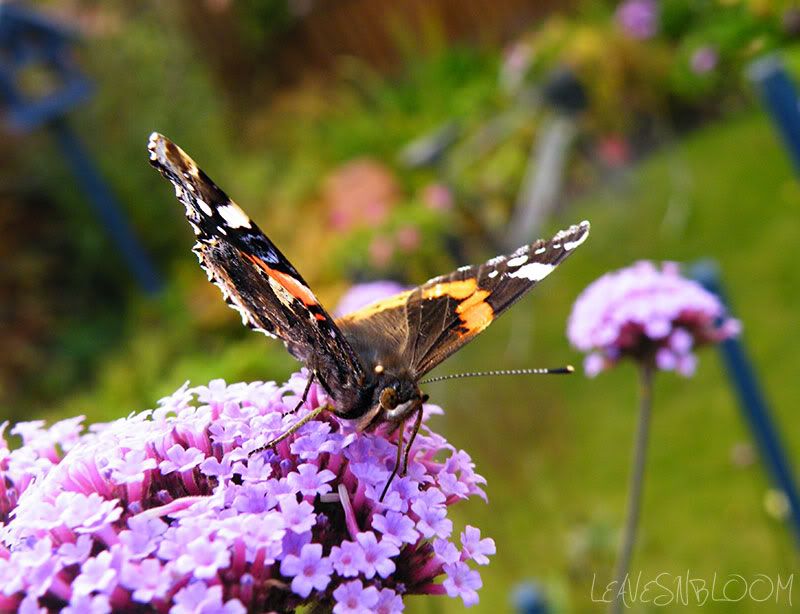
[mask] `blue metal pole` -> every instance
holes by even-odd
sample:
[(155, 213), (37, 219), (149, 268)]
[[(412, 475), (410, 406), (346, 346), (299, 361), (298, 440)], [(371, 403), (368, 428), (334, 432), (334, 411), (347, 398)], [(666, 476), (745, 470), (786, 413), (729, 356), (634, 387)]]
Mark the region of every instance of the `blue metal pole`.
[[(774, 482), (787, 498), (790, 508), (789, 513), (795, 536), (800, 546), (800, 498), (793, 475), (791, 464), (780, 439), (777, 427), (772, 417), (752, 365), (747, 356), (741, 338), (732, 338), (721, 342), (719, 348), (726, 370), (739, 398), (741, 409), (760, 451), (763, 460)], [(692, 267), (691, 275), (708, 290), (716, 295), (730, 308), (725, 296), (717, 265), (713, 262), (704, 261)]]
[(796, 171), (800, 173), (800, 109), (798, 96), (793, 82), (780, 58), (776, 55), (770, 55), (750, 63), (747, 74), (758, 90), (765, 106), (771, 115), (781, 137), (790, 153)]
[(72, 169), (73, 173), (80, 184), (115, 244), (115, 248), (120, 251), (129, 268), (145, 291), (152, 294), (158, 292), (162, 286), (162, 282), (153, 265), (135, 237), (131, 228), (126, 221), (115, 198), (93, 163), (90, 156), (65, 119), (59, 118), (47, 124)]

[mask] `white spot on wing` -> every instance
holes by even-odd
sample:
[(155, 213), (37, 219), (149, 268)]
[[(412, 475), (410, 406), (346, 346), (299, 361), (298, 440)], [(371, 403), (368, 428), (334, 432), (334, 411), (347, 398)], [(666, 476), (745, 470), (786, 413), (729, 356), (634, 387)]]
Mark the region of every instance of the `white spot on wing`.
[(512, 258), (506, 262), (509, 267), (516, 267), (521, 265), (528, 261), (528, 255), (525, 254)]
[(546, 264), (534, 262), (521, 267), (517, 270), (508, 274), (509, 277), (518, 278), (524, 278), (534, 282), (539, 281), (544, 278), (552, 272), (555, 266), (551, 264)]
[(493, 270), (488, 274), (488, 278), (493, 278), (497, 276), (498, 275), (498, 271), (497, 270)]
[(203, 213), (204, 213), (209, 216), (213, 216), (213, 211), (209, 205), (206, 202), (199, 198), (197, 198), (196, 201)]
[(570, 251), (582, 244), (586, 240), (588, 236), (588, 231), (577, 238), (576, 240), (564, 243), (564, 248), (566, 251)]
[(220, 215), (225, 221), (230, 228), (238, 228), (242, 227), (249, 228), (252, 226), (249, 218), (239, 206), (233, 203), (219, 207), (218, 211)]
[(536, 250), (535, 250), (534, 254), (537, 255), (541, 254), (545, 252), (547, 248), (543, 246), (544, 247), (541, 247)]

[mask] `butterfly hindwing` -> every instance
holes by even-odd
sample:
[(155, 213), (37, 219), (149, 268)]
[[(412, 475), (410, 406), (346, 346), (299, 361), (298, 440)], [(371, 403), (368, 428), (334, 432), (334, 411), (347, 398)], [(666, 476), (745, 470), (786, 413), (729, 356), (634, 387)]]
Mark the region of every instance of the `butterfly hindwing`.
[(177, 197), (186, 206), (186, 215), (195, 232), (197, 242), (193, 249), (210, 278), (221, 290), (227, 303), (240, 313), (247, 326), (282, 340), (292, 355), (318, 374), (326, 388), (336, 387), (334, 392), (357, 389), (363, 381), (363, 371), (359, 358), (298, 272), (278, 249), (234, 202), (176, 145), (161, 135), (153, 133), (149, 145), (151, 163), (174, 185)]

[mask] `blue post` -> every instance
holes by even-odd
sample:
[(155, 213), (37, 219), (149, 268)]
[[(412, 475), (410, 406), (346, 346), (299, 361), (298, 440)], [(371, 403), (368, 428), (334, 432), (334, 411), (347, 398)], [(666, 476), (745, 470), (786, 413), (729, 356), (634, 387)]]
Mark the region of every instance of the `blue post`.
[(538, 583), (531, 581), (527, 581), (516, 586), (513, 591), (512, 596), (512, 600), (515, 610), (518, 614), (549, 614), (551, 611), (548, 605), (546, 597)]
[(151, 264), (149, 259), (135, 238), (132, 230), (121, 213), (116, 200), (78, 138), (62, 117), (51, 122), (47, 125), (72, 169), (74, 175), (88, 197), (89, 201), (107, 230), (110, 237), (141, 286), (147, 293), (155, 293), (161, 289), (161, 280)]
[(747, 71), (749, 77), (758, 90), (765, 106), (769, 112), (784, 143), (788, 150), (794, 164), (796, 171), (800, 173), (800, 109), (798, 96), (793, 82), (780, 58), (776, 55), (770, 55), (752, 62)]
[[(790, 506), (789, 515), (798, 542), (800, 546), (800, 501), (790, 462), (780, 439), (777, 427), (772, 417), (752, 365), (748, 359), (740, 339), (732, 338), (721, 342), (719, 348), (726, 370), (739, 398), (741, 409), (760, 451), (762, 458), (775, 484), (786, 496)], [(705, 261), (692, 266), (691, 275), (708, 290), (716, 295), (729, 307), (721, 283), (718, 268), (714, 262)]]

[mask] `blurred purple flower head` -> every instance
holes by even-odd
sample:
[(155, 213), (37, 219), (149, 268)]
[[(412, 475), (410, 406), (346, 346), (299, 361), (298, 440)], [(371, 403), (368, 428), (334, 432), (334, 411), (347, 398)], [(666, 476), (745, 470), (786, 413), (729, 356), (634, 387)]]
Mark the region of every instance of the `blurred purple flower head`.
[(429, 209), (437, 211), (447, 211), (453, 208), (453, 195), (450, 189), (445, 185), (441, 183), (430, 183), (423, 189), (422, 196), (422, 200)]
[(400, 293), (408, 289), (407, 287), (393, 281), (387, 280), (382, 280), (355, 284), (349, 288), (341, 298), (334, 311), (335, 316), (340, 317), (355, 311), (376, 301), (381, 300)]
[[(13, 431), (23, 437), (23, 445), (10, 451), (0, 425), (0, 611), (104, 612), (147, 608), (175, 614), (197, 612), (288, 611), (312, 602), (335, 612), (402, 612), (405, 594), (448, 594), (474, 604), (481, 577), (469, 564), (484, 565), (495, 544), (469, 525), (461, 535), (462, 549), (457, 548), (446, 508), (473, 495), (486, 498), (469, 455), (454, 448), (424, 424), (413, 446), (407, 476), (395, 480), (383, 504), (377, 500), (393, 466), (395, 450), (385, 426), (372, 433), (359, 433), (327, 411), (270, 451), (248, 458), (248, 453), (284, 431), (291, 423), (327, 401), (322, 389), (313, 384), (304, 407), (288, 416), (306, 386), (307, 373), (298, 373), (281, 387), (273, 382), (226, 385), (221, 379), (193, 389), (186, 386), (159, 402), (159, 407), (81, 432), (80, 420), (47, 428), (40, 422), (20, 423)], [(438, 409), (427, 405), (425, 419)]]
[(717, 50), (713, 45), (705, 45), (695, 50), (690, 59), (690, 68), (694, 74), (701, 75), (711, 72), (716, 68), (719, 58)]
[(567, 335), (572, 345), (588, 354), (584, 363), (586, 374), (593, 376), (627, 357), (662, 370), (674, 370), (688, 377), (694, 372), (697, 361), (692, 349), (700, 345), (717, 342), (738, 334), (740, 327), (738, 321), (726, 317), (724, 308), (719, 299), (695, 282), (681, 276), (676, 263), (664, 263), (659, 270), (652, 262), (640, 261), (629, 267), (604, 275), (586, 288), (576, 301), (569, 319)]
[(617, 6), (616, 15), (617, 22), (627, 35), (633, 38), (643, 40), (651, 38), (657, 33), (659, 25), (659, 9), (657, 0), (626, 0)]

